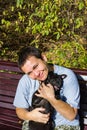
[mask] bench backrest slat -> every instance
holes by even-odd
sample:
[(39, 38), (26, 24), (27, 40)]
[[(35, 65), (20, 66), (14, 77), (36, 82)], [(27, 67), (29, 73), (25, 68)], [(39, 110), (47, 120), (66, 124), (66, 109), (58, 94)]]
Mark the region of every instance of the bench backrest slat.
[(22, 73), (20, 69), (18, 68), (17, 63), (10, 62), (0, 61), (0, 125), (3, 127), (0, 127), (0, 129), (4, 130), (5, 125), (7, 130), (7, 128), (9, 129), (13, 129), (15, 128), (17, 130), (21, 130), (21, 124), (19, 123), (19, 119), (16, 114), (15, 109), (14, 105), (13, 107), (13, 102), (17, 86), (18, 82), (22, 75)]
[(15, 91), (10, 91), (4, 90), (0, 90), (0, 95), (7, 96), (9, 96), (14, 97), (15, 95)]
[(0, 95), (0, 102), (4, 102), (11, 103), (13, 102), (13, 97), (6, 96), (8, 97)]
[(0, 70), (11, 71), (20, 73), (19, 72), (21, 73), (21, 70), (18, 68), (17, 63), (9, 62), (4, 61), (0, 61)]
[[(7, 102), (8, 103), (0, 102), (0, 107), (9, 109), (9, 108), (13, 110), (16, 108), (11, 104)], [(9, 116), (10, 116), (10, 115), (9, 114)]]
[(7, 78), (14, 79), (16, 80), (17, 78), (19, 80), (21, 76), (20, 74), (15, 72), (16, 73), (10, 73), (13, 71), (9, 72), (9, 73), (4, 71), (4, 73), (2, 72), (0, 72), (0, 78), (6, 78), (9, 79)]
[(1, 108), (3, 107), (0, 108), (1, 112), (0, 110), (0, 115), (4, 115), (9, 116), (10, 113), (10, 116), (17, 118), (17, 114), (16, 116), (14, 109), (10, 110), (12, 109)]

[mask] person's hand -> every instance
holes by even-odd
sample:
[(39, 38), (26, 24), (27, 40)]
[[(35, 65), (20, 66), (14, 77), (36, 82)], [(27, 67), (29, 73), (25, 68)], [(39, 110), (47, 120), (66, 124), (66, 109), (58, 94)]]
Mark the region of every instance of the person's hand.
[(33, 120), (33, 121), (42, 123), (46, 124), (49, 120), (50, 114), (44, 114), (40, 112), (42, 112), (46, 109), (43, 108), (36, 108), (30, 112), (31, 114), (31, 120)]
[(47, 84), (47, 87), (43, 82), (42, 84), (39, 88), (38, 90), (39, 94), (36, 93), (35, 95), (39, 97), (45, 98), (46, 100), (50, 101), (50, 100), (55, 98), (54, 89), (52, 85), (51, 84)]

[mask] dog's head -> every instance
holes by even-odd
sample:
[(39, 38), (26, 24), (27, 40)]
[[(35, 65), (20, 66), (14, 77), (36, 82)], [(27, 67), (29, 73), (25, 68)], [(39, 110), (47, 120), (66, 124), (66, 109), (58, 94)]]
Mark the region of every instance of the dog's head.
[(54, 88), (55, 92), (55, 93), (60, 91), (61, 88), (63, 84), (63, 79), (67, 77), (66, 76), (65, 74), (59, 75), (55, 73), (52, 71), (51, 70), (48, 74), (48, 76), (46, 80), (44, 81), (43, 81), (46, 85), (50, 83)]

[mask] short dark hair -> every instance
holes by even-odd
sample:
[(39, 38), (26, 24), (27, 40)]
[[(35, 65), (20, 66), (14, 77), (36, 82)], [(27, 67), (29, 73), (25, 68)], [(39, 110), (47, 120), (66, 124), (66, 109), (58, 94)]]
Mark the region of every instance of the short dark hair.
[(43, 59), (42, 58), (41, 53), (42, 53), (39, 49), (31, 46), (27, 47), (23, 47), (18, 54), (18, 65), (20, 68), (24, 65), (26, 61), (29, 57), (34, 56), (37, 58)]

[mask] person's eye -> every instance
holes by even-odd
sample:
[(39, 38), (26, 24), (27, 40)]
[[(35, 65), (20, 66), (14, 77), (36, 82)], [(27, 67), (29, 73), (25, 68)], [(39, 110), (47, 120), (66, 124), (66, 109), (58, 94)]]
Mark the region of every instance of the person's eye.
[(39, 64), (35, 65), (33, 69), (34, 69), (34, 70), (38, 68), (39, 65), (37, 65)]
[(33, 72), (29, 72), (27, 74), (29, 75)]

